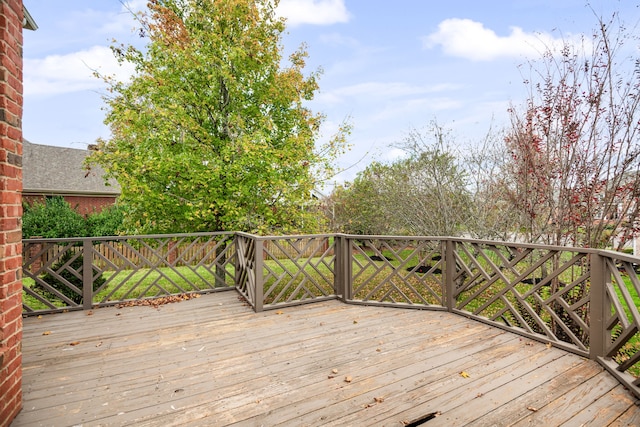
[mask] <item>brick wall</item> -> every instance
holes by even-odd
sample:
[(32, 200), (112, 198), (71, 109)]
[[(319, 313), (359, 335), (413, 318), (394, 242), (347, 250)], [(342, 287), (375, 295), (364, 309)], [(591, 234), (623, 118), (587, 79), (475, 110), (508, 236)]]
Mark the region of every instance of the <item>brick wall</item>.
[[(101, 212), (106, 207), (114, 205), (116, 201), (116, 196), (77, 196), (65, 195), (64, 198), (74, 210), (84, 216), (95, 212), (96, 213)], [(36, 203), (43, 203), (46, 198), (46, 195), (37, 195), (32, 194), (28, 195), (23, 195), (23, 201), (29, 204)]]
[(22, 329), (21, 305), (22, 291), (21, 279), (22, 249), (21, 239), (22, 143), (21, 121), (22, 117), (22, 25), (23, 16), (22, 0), (1, 0), (0, 5), (0, 194), (0, 427), (7, 426), (22, 407), (22, 358), (21, 351)]

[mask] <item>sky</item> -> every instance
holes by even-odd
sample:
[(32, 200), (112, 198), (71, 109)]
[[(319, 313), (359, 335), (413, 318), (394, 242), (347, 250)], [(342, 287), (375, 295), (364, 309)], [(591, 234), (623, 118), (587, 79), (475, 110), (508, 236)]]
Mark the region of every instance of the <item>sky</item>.
[[(330, 137), (344, 120), (352, 124), (352, 132), (348, 139), (350, 150), (337, 159), (338, 174), (333, 178), (333, 183), (351, 180), (372, 161), (388, 162), (403, 154), (398, 148), (413, 129), (428, 135), (429, 124), (435, 122), (448, 131), (454, 143), (463, 148), (480, 142), (490, 129), (507, 125), (509, 105), (522, 105), (528, 91), (523, 81), (528, 64), (539, 57), (544, 48), (592, 34), (599, 15), (607, 19), (616, 11), (627, 26), (634, 28), (640, 20), (639, 2), (628, 0), (592, 0), (589, 7), (585, 0), (281, 0), (278, 13), (287, 19), (287, 30), (281, 42), (286, 55), (305, 43), (309, 53), (308, 72), (322, 69), (319, 92), (308, 107), (326, 116), (319, 142)], [(93, 75), (94, 71), (127, 79), (132, 69), (117, 65), (109, 48), (113, 40), (141, 45), (130, 11), (145, 8), (146, 0), (24, 0), (25, 5), (39, 27), (36, 31), (24, 31), (24, 97), (23, 134), (25, 139), (38, 144), (84, 148), (98, 139), (109, 137), (109, 129), (103, 124), (105, 84)]]

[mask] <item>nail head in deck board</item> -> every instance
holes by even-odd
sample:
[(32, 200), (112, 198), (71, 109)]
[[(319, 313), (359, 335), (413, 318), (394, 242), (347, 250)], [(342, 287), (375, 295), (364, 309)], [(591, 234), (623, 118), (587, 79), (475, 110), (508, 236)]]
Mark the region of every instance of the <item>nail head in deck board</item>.
[[(621, 404), (619, 397), (621, 387), (595, 362), (557, 350), (501, 330), (449, 313), (351, 305), (330, 301), (282, 309), (282, 316), (272, 312), (254, 313), (240, 302), (232, 291), (159, 307), (102, 308), (94, 310), (91, 317), (80, 311), (24, 319), (24, 408), (11, 427), (45, 424), (103, 424), (151, 426), (178, 424), (252, 425), (259, 419), (277, 420), (273, 425), (298, 425), (296, 420), (306, 420), (311, 425), (344, 425), (350, 419), (352, 425), (393, 425), (441, 409), (430, 402), (461, 408), (481, 402), (473, 385), (483, 386), (484, 397), (517, 389), (517, 381), (526, 376), (548, 375), (519, 397), (536, 396), (539, 404), (544, 393), (555, 393), (553, 400), (527, 416), (544, 419), (554, 425), (554, 403), (566, 397), (581, 407), (572, 414), (586, 414), (591, 404), (596, 412), (610, 403), (612, 416), (617, 411), (621, 420), (638, 420), (638, 408), (630, 394)], [(516, 405), (514, 400), (494, 409), (508, 418), (512, 412), (519, 414), (526, 405)], [(577, 364), (601, 373), (585, 377), (570, 367)], [(566, 382), (574, 385), (571, 389), (559, 392), (552, 386)], [(446, 410), (425, 425), (445, 421)], [(326, 378), (333, 368), (341, 374), (333, 379)], [(352, 383), (340, 381), (347, 375), (352, 377)], [(468, 372), (471, 378), (461, 378), (459, 372)], [(487, 420), (496, 414), (486, 409)], [(370, 405), (380, 395), (385, 400)], [(41, 334), (45, 329), (53, 332), (46, 337)], [(587, 388), (602, 390), (590, 394)], [(563, 419), (567, 409), (559, 408)], [(81, 343), (71, 348), (69, 342)]]

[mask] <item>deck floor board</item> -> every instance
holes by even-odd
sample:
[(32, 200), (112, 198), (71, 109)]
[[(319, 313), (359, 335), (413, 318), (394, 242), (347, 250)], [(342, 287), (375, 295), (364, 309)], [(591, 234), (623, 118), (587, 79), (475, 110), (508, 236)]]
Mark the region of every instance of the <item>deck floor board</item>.
[(222, 292), (154, 308), (146, 306), (114, 307), (25, 318), (23, 336), (23, 409), (11, 426), (207, 426), (289, 426), (344, 425), (398, 426), (435, 411), (439, 415), (424, 425), (572, 425), (573, 421), (586, 425), (637, 425), (640, 415), (636, 399), (597, 363), (496, 328), (446, 312), (349, 305), (333, 300), (255, 314), (234, 292)]

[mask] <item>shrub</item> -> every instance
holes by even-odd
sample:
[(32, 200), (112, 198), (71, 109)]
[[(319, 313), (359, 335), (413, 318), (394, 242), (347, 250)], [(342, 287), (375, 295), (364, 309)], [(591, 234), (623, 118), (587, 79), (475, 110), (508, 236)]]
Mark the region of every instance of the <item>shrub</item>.
[(81, 215), (74, 211), (68, 203), (60, 195), (55, 197), (47, 198), (44, 203), (36, 203), (24, 206), (23, 221), (22, 229), (24, 238), (30, 238), (36, 236), (47, 238), (55, 238), (82, 237), (87, 235), (86, 221)]
[(88, 235), (92, 236), (114, 236), (119, 234), (123, 231), (124, 209), (119, 205), (114, 205), (104, 209), (100, 212), (91, 214), (86, 219)]

